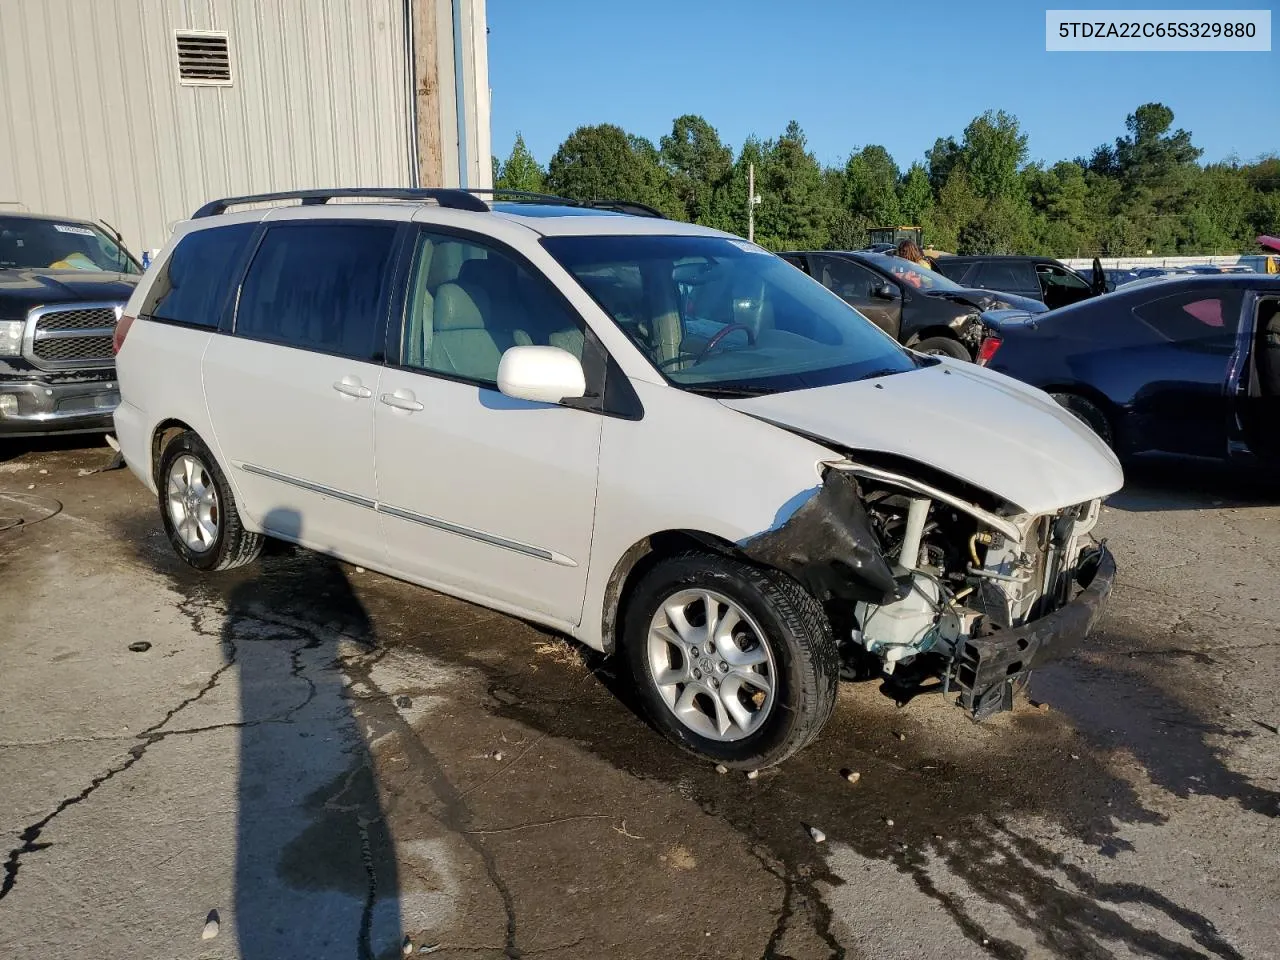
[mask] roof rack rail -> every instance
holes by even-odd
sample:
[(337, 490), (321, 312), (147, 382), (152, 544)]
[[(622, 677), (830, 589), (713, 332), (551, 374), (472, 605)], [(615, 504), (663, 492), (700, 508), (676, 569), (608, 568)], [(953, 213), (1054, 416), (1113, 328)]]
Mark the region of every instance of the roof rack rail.
[(463, 188), (467, 193), (492, 196), (496, 200), (500, 198), (511, 199), (521, 202), (539, 202), (602, 210), (633, 215), (667, 219), (666, 215), (652, 206), (636, 202), (618, 199), (596, 199), (583, 201), (550, 194), (499, 188)]
[(489, 212), (488, 206), (481, 200), (466, 190), (442, 188), (335, 188), (299, 190), (224, 198), (206, 203), (194, 213), (192, 219), (214, 216), (224, 213), (229, 207), (255, 203), (295, 199), (300, 200), (303, 205), (322, 205), (335, 198), (344, 197), (388, 199), (418, 201), (433, 200), (442, 207), (479, 212)]
[(599, 209), (637, 216), (643, 216), (664, 219), (669, 219), (666, 215), (656, 208), (646, 204), (632, 201), (617, 199), (590, 200), (586, 205)]

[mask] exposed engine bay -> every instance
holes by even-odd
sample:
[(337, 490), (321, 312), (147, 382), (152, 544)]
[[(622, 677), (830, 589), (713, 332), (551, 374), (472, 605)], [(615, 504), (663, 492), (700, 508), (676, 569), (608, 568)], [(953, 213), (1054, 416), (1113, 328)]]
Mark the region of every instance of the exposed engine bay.
[(1034, 517), (987, 496), (984, 503), (892, 471), (847, 460), (829, 463), (822, 493), (800, 509), (788, 523), (753, 542), (749, 553), (790, 571), (829, 604), (844, 660), (873, 665), (903, 701), (926, 690), (956, 691), (963, 707), (977, 719), (1012, 706), (1013, 697), (1025, 682), (1034, 657), (1059, 640), (1057, 627), (1038, 633), (1035, 627), (1066, 606), (1093, 580), (1104, 557), (1112, 572), (1095, 590), (1102, 595), (1082, 616), (1074, 609), (1070, 631), (1084, 637), (1109, 589), (1114, 565), (1104, 547), (1090, 537), (1100, 515), (1100, 500), (1092, 500)]

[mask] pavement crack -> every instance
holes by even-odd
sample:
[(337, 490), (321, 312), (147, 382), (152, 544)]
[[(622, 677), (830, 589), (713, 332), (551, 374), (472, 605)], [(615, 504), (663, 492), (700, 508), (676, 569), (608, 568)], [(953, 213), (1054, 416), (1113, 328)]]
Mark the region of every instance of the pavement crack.
[(4, 864), (4, 877), (0, 885), (0, 902), (16, 887), (23, 856), (49, 848), (51, 843), (39, 841), (47, 826), (67, 809), (86, 800), (100, 787), (141, 760), (150, 746), (164, 739), (170, 734), (162, 729), (180, 712), (198, 701), (215, 688), (225, 672), (236, 664), (236, 651), (233, 641), (223, 640), (224, 645), (228, 648), (224, 662), (212, 672), (205, 684), (196, 692), (172, 708), (158, 721), (135, 736), (136, 743), (128, 749), (128, 757), (92, 779), (88, 785), (76, 794), (65, 798), (45, 817), (26, 827), (19, 836), (20, 845), (11, 849)]
[(504, 957), (515, 958), (526, 956), (517, 943), (518, 926), (514, 895), (499, 870), (494, 853), (486, 843), (483, 836), (468, 830), (471, 815), (463, 794), (448, 776), (438, 758), (391, 705), (391, 698), (372, 680), (372, 668), (388, 651), (384, 648), (375, 655), (346, 661), (345, 665), (352, 677), (370, 690), (373, 696), (360, 700), (362, 711), (379, 711), (378, 719), (388, 727), (400, 731), (405, 752), (411, 754), (416, 765), (440, 804), (441, 811), (437, 818), (446, 829), (460, 838), (480, 860), (486, 877), (501, 899), (505, 920), (505, 942), (502, 950)]

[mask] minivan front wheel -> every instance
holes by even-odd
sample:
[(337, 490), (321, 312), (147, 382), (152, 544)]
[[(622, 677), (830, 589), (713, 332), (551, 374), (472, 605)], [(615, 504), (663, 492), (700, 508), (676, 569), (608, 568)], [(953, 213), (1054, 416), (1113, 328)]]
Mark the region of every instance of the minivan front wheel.
[(166, 447), (161, 458), (157, 478), (160, 510), (165, 531), (175, 551), (190, 566), (206, 571), (224, 570), (250, 563), (261, 552), (264, 536), (244, 530), (234, 496), (224, 475), (206, 445), (194, 432), (186, 431), (175, 437)]
[(653, 724), (675, 743), (703, 757), (735, 768), (754, 769), (778, 763), (816, 739), (835, 706), (840, 663), (825, 615), (819, 603), (795, 581), (780, 572), (757, 568), (722, 555), (691, 553), (662, 562), (645, 576), (628, 602), (624, 630), (625, 651), (641, 699)]

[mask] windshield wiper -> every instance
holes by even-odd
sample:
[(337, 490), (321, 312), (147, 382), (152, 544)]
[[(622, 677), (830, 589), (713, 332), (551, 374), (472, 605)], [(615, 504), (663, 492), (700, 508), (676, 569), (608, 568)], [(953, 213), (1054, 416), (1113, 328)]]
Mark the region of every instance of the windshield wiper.
[(708, 386), (688, 386), (688, 390), (696, 394), (716, 398), (743, 398), (767, 395), (777, 392), (775, 389), (762, 387)]

